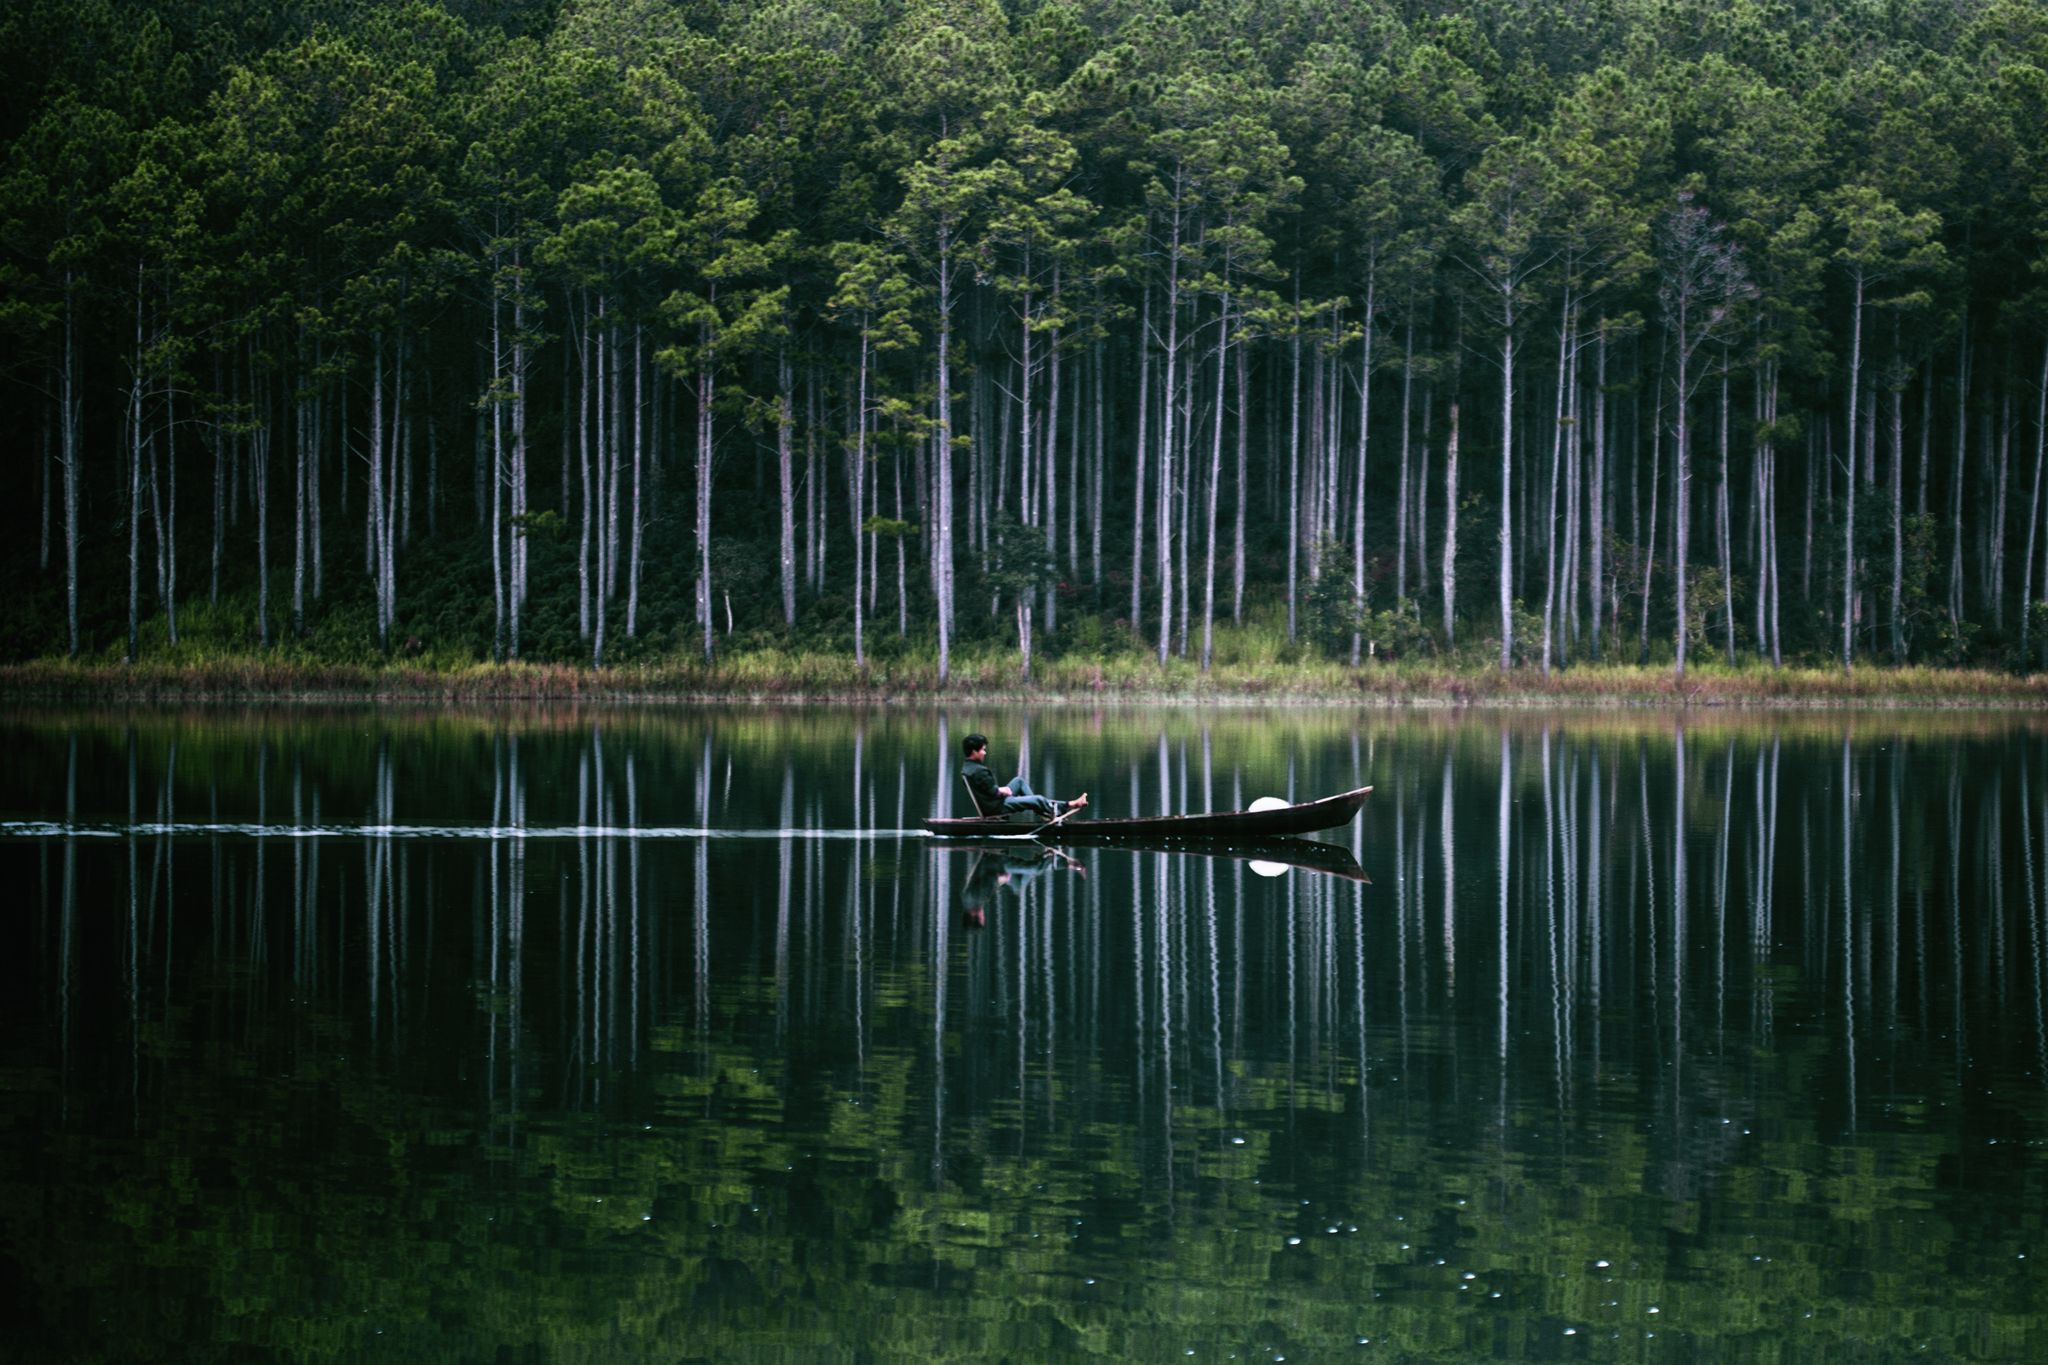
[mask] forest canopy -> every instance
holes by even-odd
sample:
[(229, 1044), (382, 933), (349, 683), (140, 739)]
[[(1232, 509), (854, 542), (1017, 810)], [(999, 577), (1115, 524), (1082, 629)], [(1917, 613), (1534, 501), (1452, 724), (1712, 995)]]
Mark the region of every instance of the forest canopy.
[(342, 660), (409, 654), (607, 664), (760, 645), (932, 656), (941, 682), (960, 647), (1131, 651), (1210, 664), (1219, 630), (1263, 620), (1299, 649), (1354, 663), (1422, 654), (1551, 668), (1594, 659), (2026, 664), (2048, 644), (2048, 537), (2041, 526), (2048, 364), (2048, 7), (2029, 0), (1100, 0), (561, 0), (557, 2), (19, 0), (0, 13), (0, 412), (19, 483), (0, 511), (0, 657), (133, 658), (188, 643)]

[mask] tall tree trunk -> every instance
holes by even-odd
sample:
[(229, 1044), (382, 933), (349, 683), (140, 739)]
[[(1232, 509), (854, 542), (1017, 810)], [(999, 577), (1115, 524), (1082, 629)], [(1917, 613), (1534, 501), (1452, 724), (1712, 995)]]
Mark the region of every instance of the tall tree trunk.
[[(1353, 496), (1352, 557), (1352, 606), (1354, 615), (1361, 614), (1365, 606), (1365, 519), (1371, 384), (1374, 348), (1377, 263), (1374, 257), (1368, 264), (1367, 285), (1362, 324), (1362, 354), (1359, 381), (1357, 451)], [(1351, 662), (1354, 667), (1360, 663), (1360, 634), (1354, 630), (1351, 640)]]
[(1855, 278), (1852, 310), (1852, 340), (1847, 408), (1847, 448), (1850, 462), (1845, 483), (1844, 575), (1842, 665), (1846, 672), (1852, 667), (1856, 585), (1855, 542), (1857, 456), (1856, 445), (1863, 324), (1864, 280), (1860, 272)]
[(1157, 644), (1157, 662), (1164, 667), (1168, 659), (1173, 637), (1174, 575), (1173, 553), (1176, 393), (1180, 306), (1178, 279), (1181, 260), (1182, 218), (1177, 196), (1171, 219), (1168, 281), (1166, 287), (1167, 334), (1164, 361), (1162, 428), (1158, 474), (1157, 554), (1159, 579), (1159, 634)]
[(1417, 606), (1416, 619), (1419, 624), (1428, 593), (1429, 571), (1429, 521), (1428, 512), (1431, 469), (1431, 435), (1433, 425), (1434, 388), (1425, 381), (1423, 398), (1422, 435), (1417, 456), (1414, 498), (1414, 540), (1416, 551), (1415, 599)]
[(255, 350), (252, 340), (248, 357), (253, 414), (250, 447), (252, 491), (254, 496), (257, 537), (258, 614), (259, 642), (265, 650), (271, 646), (268, 510), (268, 482), (272, 416), (267, 378), (259, 383), (256, 371)]
[(1106, 443), (1107, 435), (1104, 348), (1099, 338), (1091, 346), (1092, 444), (1090, 490), (1090, 580), (1096, 604), (1100, 608), (1103, 577), (1102, 560), (1107, 468)]
[(142, 264), (137, 262), (134, 326), (134, 350), (127, 407), (128, 499), (128, 595), (125, 663), (136, 663), (139, 635), (141, 484), (143, 429), (144, 350), (143, 298), (144, 274)]
[(40, 458), (38, 462), (39, 541), (40, 545), (38, 564), (39, 572), (46, 574), (49, 570), (53, 543), (52, 526), (52, 488), (57, 476), (57, 462), (54, 439), (56, 423), (44, 408), (44, 417), (40, 425)]
[(592, 397), (595, 387), (591, 363), (591, 313), (587, 291), (580, 296), (580, 317), (575, 319), (576, 391), (576, 431), (578, 482), (580, 513), (577, 565), (578, 579), (578, 640), (587, 641), (591, 638), (591, 563), (594, 515), (592, 452)]
[(1152, 289), (1148, 280), (1143, 292), (1138, 344), (1136, 348), (1138, 375), (1134, 461), (1134, 488), (1132, 498), (1133, 526), (1129, 625), (1134, 635), (1142, 640), (1143, 593), (1143, 570), (1145, 559), (1145, 528), (1148, 499), (1146, 486), (1151, 367), (1150, 352)]
[(848, 472), (849, 507), (854, 561), (853, 569), (854, 651), (856, 669), (865, 670), (864, 636), (866, 595), (863, 589), (864, 559), (868, 538), (862, 534), (863, 494), (867, 474), (868, 386), (871, 351), (867, 317), (863, 317), (860, 336), (856, 399), (854, 408), (855, 440), (851, 467)]
[[(1890, 387), (1891, 477), (1892, 566), (1889, 609), (1891, 649), (1894, 664), (1903, 664), (1905, 660), (1905, 644), (1902, 603), (1904, 580), (1904, 482), (1903, 379)], [(1898, 350), (1899, 326), (1895, 317), (1894, 330), (1894, 351)]]
[(1545, 592), (1539, 660), (1540, 671), (1547, 677), (1551, 673), (1558, 585), (1557, 522), (1571, 343), (1572, 300), (1568, 287), (1562, 306), (1558, 338), (1558, 350), (1547, 494), (1543, 509), (1545, 533)]
[(953, 423), (951, 399), (951, 347), (953, 328), (953, 244), (951, 227), (942, 225), (939, 232), (936, 370), (937, 429), (933, 473), (933, 577), (937, 609), (938, 643), (937, 682), (942, 688), (948, 681), (954, 615), (952, 473)]
[[(1054, 327), (1049, 338), (1047, 409), (1043, 426), (1044, 464), (1042, 485), (1043, 493), (1042, 519), (1048, 556), (1057, 566), (1059, 509), (1059, 489), (1057, 452), (1062, 372), (1059, 327)], [(1050, 634), (1057, 629), (1056, 593), (1054, 583), (1047, 583), (1044, 588), (1045, 627)], [(1057, 309), (1057, 286), (1053, 308)]]
[(1965, 303), (1959, 344), (1954, 458), (1952, 472), (1952, 521), (1948, 608), (1952, 626), (1961, 626), (1964, 612), (1964, 562), (1962, 532), (1963, 498), (1968, 449), (1967, 434), (1970, 389), (1974, 359), (1968, 338), (1968, 309)]
[[(78, 609), (79, 469), (81, 454), (81, 383), (78, 370), (76, 275), (66, 270), (63, 309), (63, 344), (59, 375), (60, 443), (62, 463), (68, 657), (77, 658), (81, 646)], [(216, 567), (219, 559), (218, 517), (216, 521)]]
[(628, 639), (636, 638), (642, 562), (642, 535), (645, 517), (644, 479), (644, 458), (645, 398), (643, 384), (643, 338), (641, 325), (635, 322), (632, 336), (632, 465), (626, 632)]
[[(604, 600), (609, 603), (618, 596), (620, 581), (620, 560), (623, 541), (620, 524), (621, 490), (626, 454), (625, 394), (623, 376), (625, 347), (615, 309), (606, 331), (609, 398), (605, 448), (606, 470)], [(605, 622), (600, 615), (600, 629)]]
[(1499, 666), (1503, 672), (1511, 668), (1513, 653), (1513, 581), (1514, 567), (1512, 530), (1514, 401), (1516, 348), (1514, 303), (1511, 294), (1504, 294), (1504, 330), (1501, 347), (1502, 389), (1500, 522), (1498, 535), (1499, 549), (1499, 605), (1501, 634)]
[(1717, 519), (1718, 545), (1723, 594), (1726, 660), (1732, 669), (1736, 661), (1735, 608), (1732, 544), (1732, 512), (1730, 499), (1731, 421), (1729, 368), (1724, 358), (1721, 370), (1719, 440), (1719, 475), (1717, 497)]
[(1659, 505), (1658, 489), (1661, 475), (1661, 439), (1664, 425), (1665, 371), (1669, 352), (1660, 345), (1656, 406), (1653, 412), (1650, 471), (1647, 492), (1647, 512), (1644, 536), (1641, 547), (1642, 558), (1641, 589), (1643, 597), (1639, 638), (1639, 662), (1647, 664), (1649, 655), (1649, 628)]
[(1445, 515), (1442, 560), (1442, 622), (1446, 645), (1454, 643), (1454, 612), (1457, 586), (1456, 563), (1457, 550), (1460, 402), (1454, 387), (1450, 398), (1445, 470)]
[(711, 549), (711, 522), (713, 431), (713, 403), (715, 395), (715, 356), (712, 328), (706, 323), (700, 326), (699, 345), (695, 525), (698, 554), (697, 602), (703, 657), (708, 664), (713, 656)]
[(796, 618), (795, 512), (796, 490), (794, 484), (793, 407), (791, 371), (786, 342), (777, 351), (777, 464), (781, 502), (778, 528), (781, 598), (785, 625), (793, 630)]
[(1235, 625), (1242, 625), (1247, 556), (1246, 535), (1246, 517), (1249, 498), (1248, 467), (1248, 437), (1250, 422), (1249, 366), (1247, 348), (1241, 340), (1233, 349), (1237, 389), (1236, 463), (1233, 546), (1232, 620)]
[(1994, 630), (2002, 630), (2008, 517), (2007, 510), (2013, 413), (2011, 388), (2002, 385), (1997, 471), (1991, 517), (1993, 530), (1987, 539), (1991, 557), (1990, 594)]
[(165, 398), (165, 463), (167, 508), (161, 524), (163, 533), (164, 577), (162, 592), (169, 643), (175, 647), (179, 641), (177, 606), (177, 504), (176, 401), (177, 385), (174, 381), (168, 388)]
[(1405, 611), (1403, 604), (1408, 595), (1407, 580), (1411, 489), (1410, 484), (1413, 370), (1414, 366), (1414, 324), (1410, 299), (1410, 316), (1405, 320), (1402, 371), (1402, 393), (1397, 475), (1395, 576), (1396, 580), (1396, 611)]
[(1299, 560), (1302, 520), (1300, 439), (1302, 394), (1300, 281), (1298, 269), (1296, 274), (1293, 325), (1290, 332), (1291, 371), (1288, 470), (1288, 512), (1286, 602), (1287, 614), (1287, 635), (1291, 645), (1298, 636)]
[(308, 564), (309, 454), (313, 438), (311, 376), (306, 373), (308, 351), (304, 325), (302, 321), (296, 351), (299, 367), (293, 400), (294, 422), (293, 529), (293, 571), (291, 633), (295, 640), (304, 634), (304, 603)]
[(1587, 532), (1589, 543), (1589, 574), (1592, 597), (1592, 609), (1588, 622), (1588, 651), (1596, 663), (1601, 659), (1600, 623), (1601, 619), (1601, 596), (1605, 579), (1605, 546), (1608, 525), (1606, 456), (1607, 452), (1607, 321), (1602, 317), (1595, 344), (1595, 383), (1592, 469), (1590, 479), (1591, 491)]
[[(522, 612), (526, 597), (528, 485), (527, 324), (524, 302), (524, 274), (519, 247), (514, 250), (513, 336), (512, 343), (512, 432), (513, 450), (512, 463), (511, 510), (515, 529), (510, 541), (511, 566), (507, 615), (507, 647), (510, 658), (520, 658)], [(566, 386), (561, 400), (566, 409), (568, 394)]]
[(1213, 658), (1216, 540), (1219, 493), (1223, 467), (1222, 460), (1225, 417), (1225, 384), (1230, 333), (1230, 296), (1227, 289), (1220, 301), (1215, 369), (1213, 437), (1205, 509), (1204, 605), (1200, 668), (1205, 673), (1209, 671)]
[(489, 387), (490, 421), (490, 462), (488, 501), (490, 528), (494, 622), (492, 655), (497, 662), (506, 658), (508, 620), (504, 546), (505, 532), (504, 503), (504, 404), (507, 397), (502, 322), (502, 267), (494, 251), (491, 302), (491, 378)]
[(2032, 490), (2028, 506), (2026, 546), (2023, 564), (2019, 635), (2019, 660), (2022, 672), (2031, 670), (2032, 662), (2029, 650), (2029, 639), (2034, 603), (2034, 555), (2042, 497), (2044, 453), (2048, 453), (2048, 340), (2044, 340), (2041, 376), (2037, 389), (2036, 439)]
[(1689, 379), (1690, 357), (1689, 304), (1681, 301), (1676, 349), (1677, 367), (1675, 398), (1673, 528), (1674, 538), (1674, 580), (1676, 596), (1676, 636), (1675, 675), (1684, 676), (1689, 629), (1688, 612), (1688, 590), (1691, 507), (1690, 432), (1689, 418), (1691, 387)]

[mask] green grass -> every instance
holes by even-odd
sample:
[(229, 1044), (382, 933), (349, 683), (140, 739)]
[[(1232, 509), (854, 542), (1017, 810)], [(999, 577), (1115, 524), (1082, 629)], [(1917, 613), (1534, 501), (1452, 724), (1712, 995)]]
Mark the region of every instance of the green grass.
[(191, 630), (178, 647), (146, 640), (140, 661), (43, 659), (0, 667), (0, 696), (18, 699), (117, 700), (243, 699), (590, 700), (873, 700), (930, 698), (1168, 702), (1288, 701), (1400, 706), (2033, 706), (2048, 703), (2048, 678), (1977, 669), (1788, 667), (1695, 665), (1680, 679), (1666, 666), (1579, 664), (1544, 675), (1532, 668), (1501, 672), (1480, 648), (1458, 658), (1369, 662), (1355, 668), (1289, 644), (1270, 622), (1219, 630), (1211, 669), (1177, 656), (1163, 663), (1135, 642), (1109, 642), (1097, 653), (1040, 656), (1026, 684), (1014, 650), (977, 642), (957, 651), (942, 685), (933, 646), (892, 641), (860, 668), (849, 654), (749, 642), (709, 663), (674, 649), (599, 671), (562, 663), (490, 663), (466, 651), (441, 650), (383, 662), (322, 659), (294, 645), (266, 652), (230, 649)]

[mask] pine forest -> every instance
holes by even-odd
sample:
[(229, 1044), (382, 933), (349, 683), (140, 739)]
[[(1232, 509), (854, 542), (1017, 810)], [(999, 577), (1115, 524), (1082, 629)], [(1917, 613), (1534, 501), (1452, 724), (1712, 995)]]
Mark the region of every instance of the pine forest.
[(0, 410), (11, 494), (0, 507), (0, 661), (258, 655), (313, 660), (531, 661), (600, 669), (761, 649), (928, 661), (940, 686), (968, 651), (999, 654), (1029, 679), (1034, 658), (1120, 656), (1202, 670), (1247, 633), (1346, 668), (1431, 658), (1482, 669), (1909, 664), (2026, 670), (2048, 656), (2048, 145), (2048, 6), (2033, 0), (1054, 0), (12, 0), (0, 20)]

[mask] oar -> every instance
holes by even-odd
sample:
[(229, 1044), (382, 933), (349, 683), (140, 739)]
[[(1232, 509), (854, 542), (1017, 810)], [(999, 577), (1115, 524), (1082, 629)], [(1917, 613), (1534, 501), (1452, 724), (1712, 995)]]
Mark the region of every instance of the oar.
[[(1076, 812), (1080, 807), (1069, 805), (1067, 809), (1051, 820), (1035, 828), (1032, 832), (1034, 838), (1041, 837), (1045, 832), (1058, 826)], [(1087, 793), (1083, 793), (1084, 798)]]

